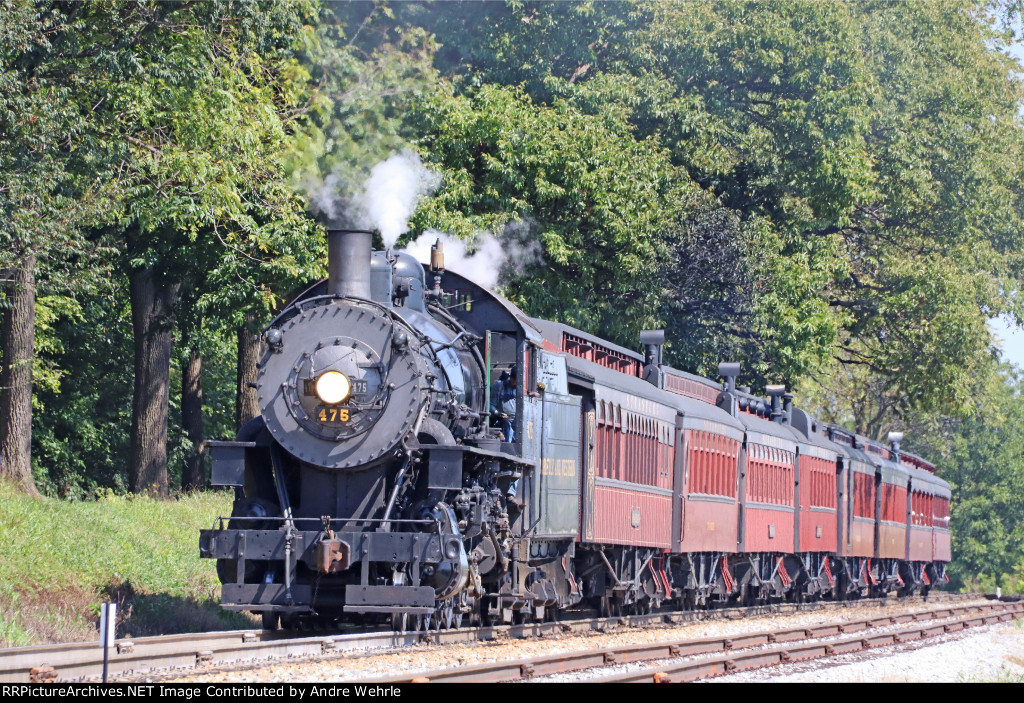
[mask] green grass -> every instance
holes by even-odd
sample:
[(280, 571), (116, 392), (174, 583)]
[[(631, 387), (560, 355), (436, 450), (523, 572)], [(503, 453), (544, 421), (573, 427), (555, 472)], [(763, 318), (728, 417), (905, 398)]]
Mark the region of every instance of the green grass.
[(0, 647), (97, 639), (96, 624), (101, 603), (115, 601), (119, 607), (118, 636), (137, 636), (243, 627), (253, 624), (247, 617), (219, 610), (219, 590), (214, 561), (198, 558), (198, 530), (212, 526), (214, 517), (230, 513), (231, 495), (225, 492), (198, 493), (164, 501), (146, 498), (108, 495), (92, 502), (69, 502), (48, 498), (30, 498), (0, 482)]

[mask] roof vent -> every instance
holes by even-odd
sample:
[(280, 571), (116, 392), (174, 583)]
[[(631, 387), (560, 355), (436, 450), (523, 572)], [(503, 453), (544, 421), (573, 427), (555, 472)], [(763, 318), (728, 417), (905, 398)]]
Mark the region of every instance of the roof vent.
[(891, 451), (895, 455), (894, 459), (899, 460), (900, 445), (904, 437), (904, 432), (889, 432), (887, 438), (890, 444)]
[(775, 422), (782, 423), (784, 414), (782, 407), (782, 397), (785, 392), (785, 385), (770, 385), (766, 387), (766, 392), (770, 399), (770, 419)]

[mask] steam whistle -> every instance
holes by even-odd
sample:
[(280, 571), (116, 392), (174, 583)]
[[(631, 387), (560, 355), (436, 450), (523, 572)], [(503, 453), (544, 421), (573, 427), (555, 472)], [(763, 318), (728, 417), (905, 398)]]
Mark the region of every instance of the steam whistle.
[(434, 283), (433, 294), (438, 300), (441, 296), (441, 287), (440, 285), (441, 277), (444, 272), (444, 258), (443, 245), (439, 237), (431, 249), (430, 269), (433, 274)]

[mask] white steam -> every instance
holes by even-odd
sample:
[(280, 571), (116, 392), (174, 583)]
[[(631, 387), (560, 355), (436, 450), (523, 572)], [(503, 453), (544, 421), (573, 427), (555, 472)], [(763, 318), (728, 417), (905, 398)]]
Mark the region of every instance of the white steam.
[[(441, 184), (441, 175), (428, 169), (415, 152), (408, 150), (375, 164), (364, 182), (342, 172), (333, 172), (321, 182), (306, 184), (312, 210), (324, 217), (330, 227), (379, 230), (386, 248), (393, 248), (402, 234), (409, 230), (409, 221), (422, 198), (432, 195)], [(485, 231), (477, 232), (471, 243), (436, 230), (428, 230), (407, 246), (406, 250), (422, 262), (429, 262), (431, 247), (439, 238), (444, 246), (445, 268), (464, 276), (480, 286), (493, 289), (503, 274), (522, 274), (526, 267), (542, 261), (542, 248), (539, 242), (529, 238), (535, 223), (528, 220), (518, 220), (506, 225), (498, 235)]]
[(345, 213), (346, 196), (351, 184), (336, 172), (332, 172), (321, 181), (311, 180), (305, 184), (311, 208), (316, 215), (322, 216), (328, 226), (346, 226), (351, 223), (346, 220)]
[(356, 197), (353, 203), (355, 210), (357, 226), (363, 229), (378, 229), (387, 248), (393, 247), (400, 236), (409, 229), (409, 220), (415, 210), (420, 199), (433, 193), (441, 183), (441, 176), (425, 167), (417, 154), (411, 151), (405, 151), (377, 164), (372, 169), (364, 191)]
[(393, 247), (401, 235), (409, 229), (409, 221), (421, 198), (432, 194), (441, 184), (441, 175), (426, 168), (415, 152), (407, 150), (376, 164), (365, 181), (360, 181), (337, 171), (330, 174), (320, 182), (308, 184), (306, 188), (313, 211), (324, 217), (330, 227), (379, 230), (387, 248)]
[(431, 248), (439, 238), (444, 246), (445, 268), (464, 276), (476, 284), (486, 288), (494, 288), (503, 274), (523, 272), (527, 266), (537, 263), (542, 259), (542, 250), (539, 242), (526, 240), (531, 225), (524, 221), (517, 221), (507, 226), (499, 238), (488, 232), (478, 232), (472, 242), (474, 251), (469, 253), (468, 242), (436, 230), (428, 230), (407, 246), (406, 251), (425, 264), (429, 262)]

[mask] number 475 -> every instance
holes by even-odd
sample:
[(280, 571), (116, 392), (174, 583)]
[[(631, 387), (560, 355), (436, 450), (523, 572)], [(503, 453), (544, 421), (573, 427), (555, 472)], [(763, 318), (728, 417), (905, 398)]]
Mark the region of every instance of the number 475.
[(325, 422), (345, 422), (349, 421), (349, 409), (345, 408), (323, 408), (320, 410), (319, 417), (320, 421)]

